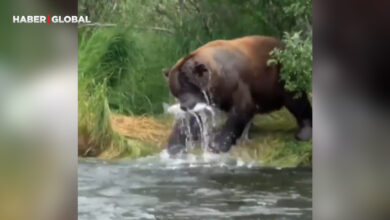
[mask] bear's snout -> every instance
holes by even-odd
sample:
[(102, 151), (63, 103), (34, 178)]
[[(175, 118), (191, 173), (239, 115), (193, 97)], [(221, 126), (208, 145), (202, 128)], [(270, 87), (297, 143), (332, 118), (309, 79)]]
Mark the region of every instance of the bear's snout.
[(188, 111), (188, 108), (185, 106), (180, 105), (180, 108), (184, 111)]

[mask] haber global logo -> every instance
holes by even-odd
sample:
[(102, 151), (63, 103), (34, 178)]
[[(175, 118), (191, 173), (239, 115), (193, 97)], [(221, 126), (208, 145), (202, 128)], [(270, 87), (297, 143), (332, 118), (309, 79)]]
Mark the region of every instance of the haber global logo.
[(68, 16), (59, 16), (55, 15), (51, 16), (50, 14), (46, 16), (39, 15), (19, 16), (13, 16), (12, 20), (14, 24), (15, 23), (24, 23), (31, 24), (35, 23), (40, 24), (50, 24), (59, 23), (63, 24), (70, 23), (91, 23), (91, 22), (88, 17), (89, 16), (74, 16), (76, 15)]

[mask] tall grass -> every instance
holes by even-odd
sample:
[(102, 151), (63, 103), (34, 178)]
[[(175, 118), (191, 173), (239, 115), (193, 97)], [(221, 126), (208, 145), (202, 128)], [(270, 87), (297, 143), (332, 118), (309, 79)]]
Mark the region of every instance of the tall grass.
[[(146, 49), (139, 46), (139, 41), (137, 35), (126, 29), (118, 28), (109, 28), (107, 29), (97, 29), (81, 31), (79, 36), (80, 40), (79, 45), (79, 81), (88, 81), (92, 84), (100, 84), (105, 82), (107, 89), (106, 93), (109, 106), (114, 111), (129, 114), (156, 114), (162, 112), (162, 103), (168, 99), (168, 90), (164, 79), (161, 73), (161, 69), (166, 65), (161, 62), (150, 62), (151, 59), (156, 60), (160, 60), (153, 57), (146, 58), (144, 54), (161, 54), (157, 48), (153, 51), (145, 51)], [(150, 39), (151, 43), (154, 39)]]
[[(84, 156), (90, 155), (95, 156), (102, 152), (106, 146), (110, 144), (113, 137), (113, 133), (109, 123), (109, 109), (106, 97), (106, 88), (104, 83), (96, 85), (92, 91), (89, 87), (93, 86), (89, 82), (84, 80), (82, 81), (79, 80), (78, 107), (79, 105), (78, 118), (79, 149), (82, 148), (82, 152), (78, 151)], [(84, 142), (80, 144), (80, 140), (84, 140)]]

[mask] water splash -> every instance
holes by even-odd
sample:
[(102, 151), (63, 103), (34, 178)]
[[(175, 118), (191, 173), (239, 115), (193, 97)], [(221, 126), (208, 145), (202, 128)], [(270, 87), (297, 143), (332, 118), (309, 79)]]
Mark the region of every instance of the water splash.
[(203, 152), (207, 152), (212, 140), (212, 134), (217, 125), (216, 120), (216, 110), (211, 106), (205, 103), (197, 103), (193, 109), (188, 111), (184, 111), (180, 108), (180, 104), (176, 104), (171, 106), (167, 109), (167, 112), (174, 115), (177, 119), (181, 119), (183, 128), (186, 130), (187, 139), (186, 142), (186, 150), (187, 152), (193, 149), (195, 145), (195, 142), (190, 124), (191, 117), (195, 118), (198, 128), (199, 126), (200, 145)]
[(185, 129), (186, 135), (186, 151), (188, 152), (190, 150), (194, 149), (195, 145), (193, 134), (191, 128), (191, 126), (189, 126), (191, 118), (190, 118), (189, 114), (184, 114), (184, 120), (182, 122), (184, 123), (180, 126)]
[(202, 90), (202, 92), (206, 100), (206, 102), (209, 106), (211, 103), (209, 97), (206, 91), (204, 90)]

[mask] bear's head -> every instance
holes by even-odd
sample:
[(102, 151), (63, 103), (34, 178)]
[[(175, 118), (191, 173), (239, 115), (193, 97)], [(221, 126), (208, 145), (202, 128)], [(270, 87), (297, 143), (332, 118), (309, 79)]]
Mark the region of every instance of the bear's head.
[(180, 106), (182, 110), (187, 111), (192, 109), (199, 103), (203, 103), (210, 104), (209, 86), (211, 79), (211, 70), (208, 64), (192, 55), (183, 58), (176, 63), (172, 68), (164, 70), (164, 75), (168, 80), (171, 93), (179, 100)]

